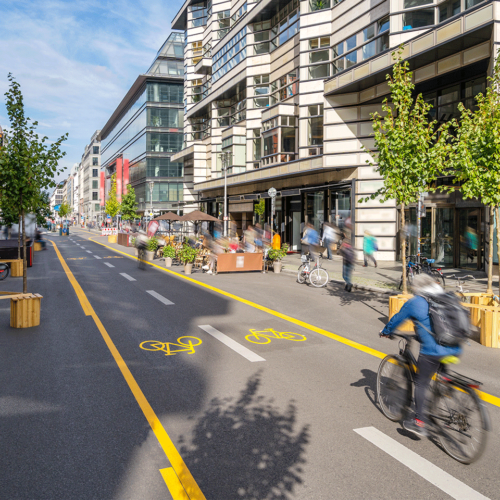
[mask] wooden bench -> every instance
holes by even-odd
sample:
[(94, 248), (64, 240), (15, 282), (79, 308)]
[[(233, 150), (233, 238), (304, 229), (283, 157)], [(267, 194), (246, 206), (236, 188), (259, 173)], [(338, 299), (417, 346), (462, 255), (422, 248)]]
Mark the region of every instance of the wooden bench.
[(5, 299), (10, 299), (11, 303), (10, 326), (14, 328), (26, 328), (40, 325), (40, 313), (42, 296), (38, 294), (10, 292), (0, 292), (0, 300)]
[(23, 260), (21, 259), (0, 259), (1, 264), (2, 263), (11, 263), (10, 270), (12, 276), (15, 277), (21, 277), (23, 274)]

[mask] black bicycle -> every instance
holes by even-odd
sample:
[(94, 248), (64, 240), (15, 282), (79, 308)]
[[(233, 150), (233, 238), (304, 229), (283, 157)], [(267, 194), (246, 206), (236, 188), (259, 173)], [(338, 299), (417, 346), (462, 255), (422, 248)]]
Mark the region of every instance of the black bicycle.
[(139, 244), (137, 248), (138, 256), (138, 268), (142, 270), (145, 269), (146, 251), (146, 247), (145, 245), (141, 245)]
[(425, 257), (421, 257), (422, 265), (422, 270), (431, 276), (437, 283), (441, 284), (444, 289), (445, 285), (445, 278), (442, 271), (442, 268), (435, 268), (431, 265), (435, 263), (435, 259), (429, 259)]
[(10, 268), (8, 264), (6, 263), (0, 263), (0, 281), (3, 280), (8, 277), (10, 270)]
[[(458, 362), (458, 358), (450, 355), (442, 359), (431, 388), (431, 400), (429, 404), (431, 425), (430, 430), (432, 436), (452, 458), (464, 464), (469, 464), (477, 460), (485, 449), (489, 427), (488, 415), (476, 392), (482, 383), (449, 370), (448, 364)], [(417, 362), (410, 349), (410, 345), (415, 336), (398, 333), (391, 334), (390, 338), (400, 338), (399, 355), (388, 355), (382, 361), (379, 367), (377, 377), (377, 400), (384, 415), (392, 421), (400, 421), (408, 417), (413, 399), (413, 390), (415, 379)]]

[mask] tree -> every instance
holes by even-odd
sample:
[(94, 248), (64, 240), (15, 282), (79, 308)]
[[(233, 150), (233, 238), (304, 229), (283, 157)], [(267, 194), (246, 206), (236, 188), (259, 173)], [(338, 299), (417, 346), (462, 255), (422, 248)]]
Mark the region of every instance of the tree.
[(477, 94), (476, 99), (476, 111), (471, 110), (459, 103), (461, 117), (457, 128), (450, 159), (456, 178), (461, 184), (461, 191), (464, 198), (473, 198), (480, 199), (484, 205), (488, 206), (490, 215), (489, 230), (488, 288), (487, 292), (492, 293), (494, 218), (494, 209), (497, 216), (497, 244), (499, 243), (500, 235), (498, 230), (499, 214), (498, 207), (500, 200), (500, 55), (496, 60), (492, 76), (488, 78), (489, 84), (485, 94)]
[(71, 209), (68, 203), (64, 202), (60, 205), (58, 213), (61, 219), (66, 219), (67, 215), (70, 213)]
[(112, 187), (108, 195), (108, 199), (106, 202), (105, 207), (106, 213), (112, 217), (113, 220), (120, 211), (120, 204), (117, 199), (116, 188), (116, 172), (112, 177)]
[(414, 99), (412, 93), (415, 87), (412, 81), (412, 74), (409, 70), (409, 63), (401, 59), (402, 47), (398, 54), (393, 53), (394, 64), (392, 77), (387, 75), (388, 84), (391, 90), (391, 104), (385, 99), (382, 106), (384, 117), (377, 113), (372, 114), (376, 153), (368, 151), (375, 162), (367, 161), (383, 178), (383, 186), (370, 196), (360, 201), (379, 198), (380, 202), (394, 199), (400, 207), (401, 221), (401, 249), (403, 273), (403, 293), (407, 294), (406, 273), (406, 247), (404, 210), (408, 204), (418, 202), (422, 192), (435, 190), (431, 185), (442, 169), (449, 149), (448, 140), (448, 123), (438, 127), (436, 121), (429, 122), (428, 115), (432, 106), (425, 102), (421, 94)]
[(1, 213), (0, 217), (3, 225), (7, 226), (8, 235), (8, 239), (10, 239), (10, 234), (12, 225), (19, 222), (19, 218), (17, 213), (8, 204), (8, 200), (4, 197), (0, 197), (0, 209)]
[(0, 195), (17, 215), (21, 216), (22, 228), (23, 262), (23, 292), (27, 293), (27, 272), (25, 218), (26, 212), (33, 211), (40, 203), (42, 190), (56, 186), (54, 176), (62, 172), (62, 169), (58, 171), (58, 161), (66, 154), (60, 150), (63, 141), (67, 139), (68, 134), (63, 135), (56, 141), (49, 145), (47, 137), (40, 138), (35, 131), (38, 123), (26, 117), (20, 84), (16, 82), (13, 76), (9, 73), (9, 89), (5, 94), (7, 111), (10, 123), (10, 130), (6, 135), (8, 140), (5, 146), (0, 151)]
[(254, 212), (259, 218), (259, 223), (265, 212), (265, 199), (261, 198), (254, 206)]
[(134, 187), (133, 189), (130, 184), (127, 187), (127, 194), (122, 196), (121, 208), (122, 220), (133, 220), (138, 217), (136, 212), (138, 206), (136, 202), (135, 192)]
[(47, 191), (43, 191), (40, 195), (40, 199), (38, 205), (34, 208), (34, 212), (36, 216), (36, 221), (37, 225), (42, 226), (46, 224), (46, 219), (51, 217), (52, 215), (50, 208), (50, 196)]

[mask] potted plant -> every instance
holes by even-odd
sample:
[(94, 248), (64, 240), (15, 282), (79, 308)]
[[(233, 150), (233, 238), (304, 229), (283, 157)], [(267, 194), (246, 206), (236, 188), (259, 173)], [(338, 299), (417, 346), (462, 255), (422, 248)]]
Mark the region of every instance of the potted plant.
[(174, 247), (170, 245), (166, 245), (163, 249), (163, 255), (165, 259), (165, 266), (168, 268), (172, 266), (172, 262), (176, 255), (175, 249)]
[(271, 248), (268, 252), (268, 257), (273, 263), (273, 269), (275, 273), (280, 273), (282, 266), (281, 260), (287, 255), (288, 249), (288, 245), (284, 243), (280, 249), (275, 249)]
[(154, 237), (150, 238), (146, 246), (146, 260), (151, 261), (155, 260), (154, 259), (155, 253), (158, 247), (158, 243), (157, 238)]
[(193, 264), (198, 254), (198, 250), (186, 244), (185, 243), (179, 252), (179, 260), (184, 264), (184, 268), (185, 274), (191, 274)]

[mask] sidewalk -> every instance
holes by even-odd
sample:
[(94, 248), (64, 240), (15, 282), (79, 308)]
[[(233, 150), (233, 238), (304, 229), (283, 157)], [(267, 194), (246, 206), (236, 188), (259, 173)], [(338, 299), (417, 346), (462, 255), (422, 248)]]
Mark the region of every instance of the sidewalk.
[[(390, 261), (379, 261), (377, 269), (371, 265), (365, 268), (362, 266), (363, 262), (357, 262), (353, 271), (353, 280), (354, 288), (370, 290), (389, 294), (400, 293), (399, 286), (402, 271), (400, 262)], [(447, 291), (456, 291), (456, 279), (448, 277), (454, 274), (458, 276), (472, 275), (475, 279), (467, 279), (463, 289), (472, 292), (485, 292), (487, 287), (487, 274), (482, 271), (473, 271), (461, 269), (447, 268), (442, 268), (445, 279), (445, 287)], [(323, 259), (322, 265), (328, 272), (331, 280), (337, 282), (344, 283), (342, 276), (342, 258), (334, 255), (333, 260)], [(288, 254), (283, 261), (284, 268), (282, 272), (296, 274), (298, 269), (301, 264), (301, 254)], [(493, 276), (493, 289), (498, 291), (498, 276)]]

